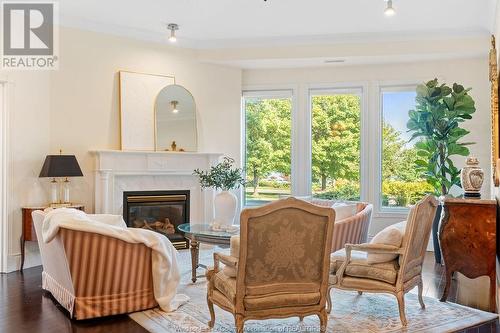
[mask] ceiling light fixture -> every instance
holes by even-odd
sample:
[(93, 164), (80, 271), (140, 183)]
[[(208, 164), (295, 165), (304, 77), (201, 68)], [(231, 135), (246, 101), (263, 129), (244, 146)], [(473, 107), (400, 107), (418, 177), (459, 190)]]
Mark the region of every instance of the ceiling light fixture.
[(176, 42), (177, 40), (175, 32), (177, 30), (179, 30), (179, 26), (178, 25), (174, 23), (169, 23), (167, 27), (170, 31), (170, 37), (167, 39), (171, 42)]
[(347, 60), (343, 59), (331, 59), (327, 60), (324, 60), (324, 63), (328, 64), (335, 63), (343, 63)]
[(170, 103), (172, 106), (172, 113), (176, 114), (177, 113), (180, 111), (177, 109), (177, 106), (179, 102), (175, 100), (171, 101)]
[(387, 6), (384, 12), (385, 15), (388, 16), (394, 16), (396, 13), (395, 9), (393, 7), (393, 1), (391, 0), (387, 0)]

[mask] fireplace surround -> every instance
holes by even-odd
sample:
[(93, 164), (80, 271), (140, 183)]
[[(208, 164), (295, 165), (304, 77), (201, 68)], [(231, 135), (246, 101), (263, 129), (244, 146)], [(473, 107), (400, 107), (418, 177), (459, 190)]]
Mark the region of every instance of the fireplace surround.
[(217, 164), (222, 154), (198, 152), (157, 152), (106, 150), (91, 151), (95, 160), (94, 212), (104, 214), (123, 214), (123, 191), (154, 191), (167, 189), (172, 190), (190, 190), (189, 216), (191, 224), (203, 224), (213, 220), (213, 207), (214, 191), (210, 189), (201, 190), (198, 177), (193, 175), (193, 169), (208, 169)]
[(176, 249), (184, 249), (188, 247), (188, 243), (183, 233), (179, 231), (177, 227), (181, 224), (190, 222), (189, 214), (190, 208), (190, 190), (168, 190), (164, 191), (123, 191), (123, 217), (128, 227), (142, 228), (160, 233), (166, 236), (172, 243)]

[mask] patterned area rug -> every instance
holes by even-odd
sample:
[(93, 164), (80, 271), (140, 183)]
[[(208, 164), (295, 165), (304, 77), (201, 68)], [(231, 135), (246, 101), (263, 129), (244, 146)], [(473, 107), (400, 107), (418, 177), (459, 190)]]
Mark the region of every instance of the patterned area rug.
[[(416, 295), (411, 293), (406, 295), (406, 311), (408, 322), (408, 327), (403, 329), (400, 323), (397, 302), (394, 296), (382, 294), (370, 294), (366, 293), (360, 296), (355, 292), (349, 292), (338, 290), (332, 290), (332, 297), (334, 305), (328, 321), (328, 332), (340, 333), (359, 332), (451, 332), (483, 323), (496, 319), (497, 315), (450, 303), (442, 303), (432, 298), (425, 297), (426, 310), (421, 309)], [(200, 278), (194, 285), (190, 280), (189, 255), (183, 251), (180, 256), (183, 283), (179, 286), (179, 293), (187, 294), (191, 298), (190, 302), (180, 308), (176, 312), (168, 314), (157, 309), (134, 313), (129, 316), (150, 332), (157, 333), (184, 332), (235, 332), (233, 315), (221, 310), (216, 305), (216, 324), (213, 330), (208, 329), (209, 314), (206, 302), (206, 279)], [(319, 332), (319, 319), (315, 316), (309, 316), (301, 323), (297, 317), (288, 319), (256, 321), (252, 320), (245, 322), (245, 332)], [(210, 257), (207, 250), (202, 259), (209, 263)]]

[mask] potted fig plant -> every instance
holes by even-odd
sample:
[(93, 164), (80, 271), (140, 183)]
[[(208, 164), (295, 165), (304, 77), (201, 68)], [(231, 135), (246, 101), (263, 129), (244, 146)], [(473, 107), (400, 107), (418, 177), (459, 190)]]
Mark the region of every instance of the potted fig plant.
[(230, 190), (238, 188), (246, 183), (242, 176), (243, 170), (234, 166), (235, 160), (228, 157), (224, 157), (223, 161), (205, 171), (201, 171), (198, 169), (194, 170), (193, 175), (199, 176), (200, 185), (202, 189), (208, 188), (212, 188), (219, 192), (214, 199), (214, 211), (215, 219), (214, 223), (221, 225), (231, 225), (233, 222), (236, 214), (237, 204), (237, 198)]
[[(408, 131), (412, 133), (410, 141), (417, 140), (416, 145), (418, 158), (415, 162), (416, 166), (433, 188), (436, 196), (441, 197), (449, 195), (453, 187), (461, 187), (460, 178), (460, 170), (453, 164), (452, 157), (456, 155), (468, 156), (470, 152), (467, 146), (473, 143), (461, 141), (470, 132), (460, 126), (463, 122), (471, 118), (476, 109), (474, 100), (469, 94), (470, 88), (466, 89), (461, 85), (454, 83), (451, 88), (445, 84), (439, 84), (437, 78), (426, 83), (417, 86), (416, 106), (415, 110), (410, 110), (407, 125)], [(433, 242), (436, 262), (441, 264), (441, 252), (437, 235), (442, 209), (440, 204), (433, 225)]]

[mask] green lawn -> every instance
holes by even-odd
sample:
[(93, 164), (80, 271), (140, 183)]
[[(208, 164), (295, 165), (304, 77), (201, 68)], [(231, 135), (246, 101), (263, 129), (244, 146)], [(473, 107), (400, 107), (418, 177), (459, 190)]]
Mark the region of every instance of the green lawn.
[(245, 190), (245, 204), (248, 206), (257, 205), (263, 203), (272, 201), (277, 200), (281, 197), (290, 195), (290, 189), (280, 189), (269, 187), (258, 187), (258, 195), (253, 195), (253, 188), (248, 186)]

